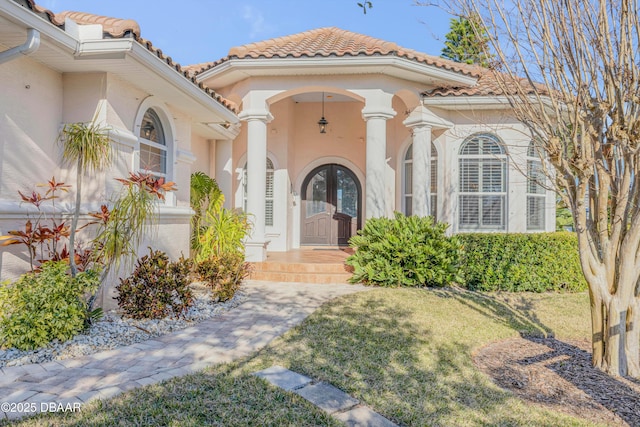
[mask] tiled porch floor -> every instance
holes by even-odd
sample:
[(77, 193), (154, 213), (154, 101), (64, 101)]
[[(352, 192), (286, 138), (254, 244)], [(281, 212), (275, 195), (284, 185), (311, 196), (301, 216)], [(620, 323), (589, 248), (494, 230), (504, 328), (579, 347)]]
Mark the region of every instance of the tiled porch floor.
[(350, 251), (350, 248), (336, 248), (306, 247), (308, 248), (295, 249), (285, 252), (274, 252), (268, 253), (266, 262), (289, 263), (316, 263), (320, 264), (325, 263), (343, 263), (346, 258), (351, 254), (346, 251)]

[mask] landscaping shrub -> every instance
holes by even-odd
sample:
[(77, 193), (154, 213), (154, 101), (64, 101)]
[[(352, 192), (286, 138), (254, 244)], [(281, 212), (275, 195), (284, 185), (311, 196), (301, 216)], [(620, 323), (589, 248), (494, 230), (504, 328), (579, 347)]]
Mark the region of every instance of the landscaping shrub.
[(250, 228), (248, 217), (244, 212), (237, 210), (231, 210), (224, 208), (224, 196), (215, 181), (202, 172), (197, 172), (191, 175), (191, 207), (196, 213), (192, 219), (192, 227), (193, 233), (191, 239), (194, 258), (198, 263), (213, 257), (218, 257), (224, 252), (244, 251), (243, 239), (247, 236)]
[(448, 237), (444, 234), (448, 224), (434, 223), (431, 217), (406, 216), (400, 213), (395, 213), (395, 218), (374, 218), (367, 220), (363, 229), (350, 239), (350, 246), (356, 249), (355, 253), (346, 259), (346, 264), (354, 268), (354, 273), (350, 280), (353, 284), (360, 282), (367, 284), (391, 287), (402, 286), (446, 286), (457, 279), (460, 251), (460, 246), (456, 237)]
[(99, 283), (99, 274), (90, 270), (78, 273), (74, 279), (67, 274), (68, 264), (64, 262), (45, 262), (38, 273), (26, 273), (12, 284), (0, 285), (0, 347), (14, 347), (21, 350), (31, 350), (45, 345), (53, 340), (66, 341), (82, 331), (89, 316), (85, 295), (94, 292)]
[(461, 271), (466, 285), (469, 289), (484, 291), (530, 291), (534, 292), (555, 291), (581, 291), (588, 288), (581, 269), (577, 246), (577, 239), (574, 234), (565, 232), (518, 234), (466, 234), (458, 236), (463, 246), (463, 254), (461, 260)]
[(218, 297), (220, 301), (226, 301), (232, 298), (239, 288), (242, 281), (249, 273), (249, 264), (244, 261), (244, 257), (242, 253), (237, 251), (227, 251), (213, 254), (208, 258), (198, 263), (197, 268), (197, 272), (201, 279), (207, 283), (211, 288), (215, 297)]
[(134, 272), (127, 279), (120, 279), (120, 283), (117, 288), (119, 294), (116, 298), (119, 306), (127, 316), (137, 319), (146, 318), (154, 319), (161, 318), (173, 314), (178, 316), (186, 311), (193, 303), (192, 291), (188, 286), (190, 282), (189, 276), (192, 265), (190, 261), (181, 257), (177, 262), (170, 262), (167, 255), (161, 251), (154, 251), (150, 249), (150, 253), (137, 260)]

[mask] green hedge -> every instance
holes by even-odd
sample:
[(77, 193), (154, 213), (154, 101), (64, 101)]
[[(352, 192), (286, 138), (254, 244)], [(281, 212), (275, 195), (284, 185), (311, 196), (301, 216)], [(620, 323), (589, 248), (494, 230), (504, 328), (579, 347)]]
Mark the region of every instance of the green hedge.
[(353, 268), (354, 274), (350, 280), (353, 283), (391, 287), (405, 286), (409, 287), (446, 286), (457, 280), (460, 246), (456, 237), (446, 237), (445, 232), (447, 225), (442, 223), (434, 223), (431, 217), (406, 216), (396, 211), (394, 219), (384, 218), (368, 219), (363, 229), (350, 239), (350, 246), (356, 249), (355, 253), (346, 259), (346, 264)]
[(566, 232), (557, 232), (553, 233), (519, 234), (462, 234), (457, 237), (464, 247), (460, 266), (465, 285), (468, 289), (483, 291), (529, 291), (534, 292), (557, 291), (568, 291), (573, 292), (586, 290), (587, 286), (580, 265), (575, 234)]

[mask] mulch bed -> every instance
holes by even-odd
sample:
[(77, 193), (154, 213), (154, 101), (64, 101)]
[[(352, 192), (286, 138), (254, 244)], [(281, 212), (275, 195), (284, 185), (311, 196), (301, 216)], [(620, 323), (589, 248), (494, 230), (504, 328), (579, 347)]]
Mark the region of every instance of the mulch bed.
[(474, 363), (501, 387), (511, 391), (524, 400), (543, 405), (552, 409), (597, 422), (606, 423), (611, 425), (640, 426), (640, 381), (626, 378), (613, 378), (591, 366), (591, 344), (587, 341), (559, 341), (553, 338), (518, 338), (491, 344), (478, 350), (474, 355)]

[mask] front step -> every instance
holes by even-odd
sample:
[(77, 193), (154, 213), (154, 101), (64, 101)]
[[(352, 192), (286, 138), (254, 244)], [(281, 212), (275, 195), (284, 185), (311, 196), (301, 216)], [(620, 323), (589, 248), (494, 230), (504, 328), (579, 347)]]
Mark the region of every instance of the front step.
[(318, 284), (343, 283), (347, 283), (352, 274), (347, 269), (348, 267), (343, 263), (299, 263), (271, 262), (270, 261), (251, 263), (252, 267), (252, 272), (249, 277), (254, 280), (258, 280), (284, 282), (302, 282)]

